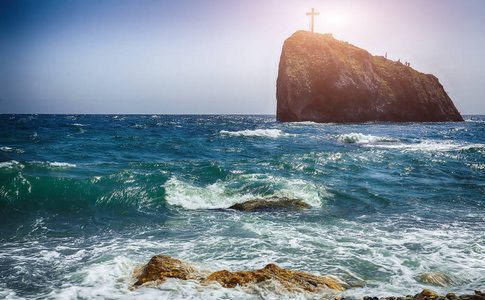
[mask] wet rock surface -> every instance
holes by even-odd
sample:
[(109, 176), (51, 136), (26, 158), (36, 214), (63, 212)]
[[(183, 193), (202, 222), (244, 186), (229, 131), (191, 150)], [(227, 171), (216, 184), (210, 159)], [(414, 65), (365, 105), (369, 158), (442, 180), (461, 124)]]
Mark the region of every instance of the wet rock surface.
[(185, 280), (201, 278), (201, 273), (187, 262), (163, 255), (158, 255), (151, 258), (149, 262), (139, 270), (136, 272), (135, 276), (137, 279), (133, 286), (139, 286), (147, 282), (156, 281), (160, 283), (169, 278), (176, 278)]
[[(485, 295), (482, 291), (475, 290), (474, 293), (462, 295), (458, 296), (453, 293), (447, 293), (446, 296), (439, 295), (433, 291), (428, 289), (423, 289), (420, 293), (415, 295), (416, 296), (409, 295), (401, 297), (392, 296), (388, 297), (381, 298), (377, 297), (367, 296), (358, 299), (359, 300), (418, 300), (485, 300)], [(336, 298), (333, 300), (357, 300), (356, 298), (346, 297), (348, 298)]]
[(169, 278), (174, 278), (184, 280), (197, 280), (204, 284), (217, 283), (226, 288), (234, 288), (238, 286), (244, 287), (249, 285), (272, 281), (276, 281), (283, 287), (289, 291), (300, 291), (313, 292), (324, 289), (330, 289), (339, 291), (343, 291), (344, 287), (338, 280), (321, 276), (281, 268), (274, 264), (269, 264), (262, 269), (253, 271), (233, 272), (225, 270), (210, 273), (198, 270), (187, 262), (162, 255), (156, 255), (148, 263), (135, 273), (136, 282), (134, 284), (135, 288), (149, 282), (162, 283)]
[(220, 283), (224, 287), (229, 288), (233, 288), (237, 286), (244, 286), (249, 284), (272, 280), (277, 281), (288, 290), (292, 290), (299, 289), (310, 292), (314, 292), (320, 288), (326, 288), (343, 291), (344, 287), (340, 283), (333, 279), (301, 272), (288, 270), (281, 268), (274, 264), (269, 264), (262, 269), (253, 271), (239, 272), (230, 272), (225, 270), (212, 273), (207, 279), (207, 281), (215, 281)]
[(429, 273), (424, 273), (420, 275), (419, 280), (422, 282), (432, 285), (445, 287), (446, 286), (451, 286), (455, 284), (455, 280), (449, 275), (445, 273), (441, 272), (427, 272)]
[[(216, 283), (220, 284), (223, 288), (252, 287), (261, 284), (276, 283), (286, 291), (294, 293), (316, 293), (324, 291), (344, 292), (349, 286), (332, 277), (319, 276), (303, 272), (289, 270), (281, 268), (274, 264), (269, 264), (263, 268), (253, 271), (232, 272), (227, 270), (212, 272), (197, 269), (188, 262), (163, 255), (156, 255), (145, 265), (134, 272), (135, 282), (133, 285), (133, 290), (145, 284), (160, 284), (170, 278), (185, 280), (193, 280), (197, 281), (203, 285), (208, 285)], [(485, 300), (485, 293), (476, 290), (472, 293), (458, 296), (450, 291), (444, 297), (429, 289), (424, 289), (418, 294), (414, 295), (381, 297), (369, 296), (365, 296), (358, 298), (348, 297), (336, 298), (333, 300)]]
[(273, 197), (265, 199), (253, 199), (242, 203), (238, 203), (228, 208), (241, 211), (256, 211), (279, 210), (302, 210), (307, 209), (311, 207), (310, 205), (298, 199), (292, 199), (284, 197)]

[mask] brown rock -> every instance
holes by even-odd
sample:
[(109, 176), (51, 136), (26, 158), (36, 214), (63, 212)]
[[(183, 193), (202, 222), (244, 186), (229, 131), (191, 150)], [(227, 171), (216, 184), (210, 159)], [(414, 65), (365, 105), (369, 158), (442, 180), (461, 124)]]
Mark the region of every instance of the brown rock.
[(139, 271), (135, 272), (136, 281), (134, 284), (134, 288), (148, 282), (162, 283), (168, 278), (175, 278), (185, 280), (197, 280), (203, 283), (217, 282), (227, 288), (233, 288), (237, 286), (245, 286), (273, 280), (276, 281), (289, 291), (302, 290), (310, 292), (315, 292), (321, 289), (331, 289), (343, 291), (344, 287), (338, 281), (333, 279), (301, 272), (287, 270), (279, 267), (273, 264), (269, 264), (262, 269), (253, 271), (239, 272), (231, 272), (226, 270), (215, 272), (211, 274), (205, 271), (199, 271), (188, 263), (184, 261), (176, 259), (163, 255), (158, 255), (151, 258), (150, 262), (142, 267)]
[(229, 288), (233, 288), (237, 286), (237, 285), (241, 286), (245, 286), (249, 283), (256, 283), (271, 279), (270, 277), (259, 270), (250, 272), (232, 272), (225, 270), (222, 271), (218, 271), (211, 274), (207, 279), (207, 281), (215, 281), (220, 283), (224, 287)]
[(187, 262), (172, 258), (170, 256), (160, 255), (156, 255), (143, 267), (138, 271), (136, 275), (137, 280), (134, 285), (137, 286), (144, 284), (145, 282), (154, 281), (162, 282), (169, 278), (177, 278), (186, 280), (191, 279), (197, 279), (199, 274), (197, 270), (189, 264)]
[(292, 199), (285, 197), (273, 197), (265, 199), (255, 199), (240, 203), (235, 204), (228, 208), (243, 211), (271, 210), (276, 210), (274, 209), (283, 210), (302, 210), (312, 207), (304, 202), (300, 200), (296, 199)]
[(421, 73), (402, 63), (389, 60), (381, 56), (373, 56), (368, 52), (345, 42), (334, 39), (331, 34), (321, 34), (298, 31), (284, 42), (280, 59), (277, 83), (277, 106), (276, 119), (281, 122), (311, 121), (325, 123), (331, 122), (340, 123), (349, 123), (375, 121), (396, 122), (431, 122), (464, 121), (436, 76)]
[(257, 283), (270, 280), (278, 281), (283, 286), (289, 290), (302, 289), (310, 292), (314, 292), (319, 288), (328, 288), (343, 291), (344, 287), (340, 283), (335, 280), (302, 272), (288, 270), (281, 268), (274, 264), (268, 264), (267, 266), (259, 270), (242, 272), (230, 272), (225, 270), (213, 273), (207, 278), (207, 281), (215, 281), (220, 283), (223, 287), (230, 288), (236, 287), (237, 285), (244, 286), (253, 283)]
[(448, 293), (446, 296), (446, 298), (453, 298), (457, 296), (453, 293)]
[(439, 298), (440, 296), (434, 292), (428, 289), (424, 289), (414, 300), (435, 299)]

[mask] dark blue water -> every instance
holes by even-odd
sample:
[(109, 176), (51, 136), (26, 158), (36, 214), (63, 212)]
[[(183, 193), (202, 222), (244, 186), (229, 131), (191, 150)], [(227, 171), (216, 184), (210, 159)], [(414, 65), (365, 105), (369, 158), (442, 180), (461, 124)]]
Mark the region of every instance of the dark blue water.
[[(289, 269), (337, 277), (351, 287), (342, 296), (376, 295), (381, 296), (414, 294), (427, 287), (439, 293), (467, 293), (485, 286), (485, 116), (467, 116), (463, 123), (352, 124), (279, 123), (271, 116), (14, 115), (0, 115), (0, 298), (25, 299), (264, 299), (312, 298), (303, 294), (289, 294), (270, 287), (253, 290), (202, 286), (198, 283), (170, 280), (160, 286), (130, 291), (133, 271), (158, 253), (189, 261), (199, 268), (214, 271), (224, 269), (235, 271), (258, 269), (272, 262)], [(270, 198), (276, 196), (302, 199), (313, 207), (309, 210), (294, 212), (264, 212), (244, 213), (226, 209), (233, 204), (256, 198)], [(435, 286), (425, 282), (422, 275), (430, 273), (448, 278), (448, 287)]]

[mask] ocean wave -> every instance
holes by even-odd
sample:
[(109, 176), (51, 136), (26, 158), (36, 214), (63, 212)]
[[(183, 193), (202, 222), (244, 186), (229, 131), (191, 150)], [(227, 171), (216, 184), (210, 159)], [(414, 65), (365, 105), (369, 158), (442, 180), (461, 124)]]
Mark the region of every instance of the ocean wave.
[(45, 164), (48, 166), (55, 168), (75, 168), (78, 166), (75, 164), (68, 163), (62, 162), (46, 162)]
[(375, 143), (392, 142), (390, 143), (401, 142), (399, 141), (401, 140), (388, 137), (368, 135), (365, 135), (361, 133), (348, 133), (350, 134), (345, 134), (337, 136), (337, 140), (344, 143), (350, 143), (348, 144), (357, 143)]
[(3, 168), (13, 168), (15, 166), (21, 166), (21, 165), (18, 161), (12, 160), (10, 161), (4, 162), (0, 162), (0, 169)]
[[(47, 210), (70, 212), (83, 210), (90, 211), (102, 211), (109, 206), (111, 212), (127, 211), (150, 212), (152, 207), (159, 209), (165, 205), (160, 197), (163, 191), (159, 184), (160, 180), (164, 181), (166, 177), (155, 175), (150, 175), (124, 171), (104, 176), (96, 176), (84, 179), (75, 177), (39, 176), (25, 174), (33, 169), (38, 172), (35, 166), (12, 161), (3, 168), (11, 168), (1, 172), (3, 176), (3, 185), (0, 191), (0, 211), (3, 209), (17, 211), (23, 211), (34, 210), (40, 207)], [(48, 173), (55, 173), (53, 170)]]
[(11, 152), (13, 149), (11, 147), (7, 147), (3, 146), (1, 148), (0, 146), (0, 151)]
[(281, 130), (277, 129), (257, 129), (255, 130), (230, 131), (222, 130), (219, 132), (224, 135), (240, 136), (255, 137), (262, 137), (277, 138), (283, 136), (287, 136), (290, 134), (285, 133)]
[(485, 150), (485, 144), (471, 143), (466, 142), (448, 141), (443, 141), (429, 140), (427, 141), (421, 141), (417, 143), (405, 144), (404, 143), (385, 145), (386, 144), (374, 145), (369, 145), (372, 147), (376, 147), (392, 149), (400, 149), (408, 151), (436, 152), (461, 151), (478, 151)]
[(22, 168), (27, 167), (44, 168), (52, 170), (59, 169), (71, 168), (75, 168), (78, 166), (75, 164), (63, 162), (43, 162), (39, 161), (25, 162), (20, 162), (13, 160), (9, 161), (0, 163), (0, 168), (9, 168), (18, 167)]
[(256, 198), (285, 197), (295, 199), (299, 199), (314, 207), (320, 207), (324, 199), (329, 197), (325, 187), (299, 179), (288, 179), (274, 176), (254, 174), (238, 176), (226, 182), (218, 181), (216, 183), (204, 186), (200, 186), (182, 181), (174, 177), (170, 178), (164, 185), (166, 193), (166, 200), (168, 204), (182, 207), (186, 209), (210, 209), (227, 208), (237, 203), (241, 203)]

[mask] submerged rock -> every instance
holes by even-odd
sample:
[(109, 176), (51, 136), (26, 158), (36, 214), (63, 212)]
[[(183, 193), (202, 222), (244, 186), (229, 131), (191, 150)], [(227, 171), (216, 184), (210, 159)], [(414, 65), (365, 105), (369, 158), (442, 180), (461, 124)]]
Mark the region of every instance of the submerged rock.
[(228, 208), (243, 211), (250, 211), (273, 210), (303, 210), (311, 207), (310, 205), (300, 200), (296, 199), (292, 199), (285, 197), (274, 197), (266, 199), (254, 199), (241, 203), (237, 203)]
[(232, 272), (225, 270), (212, 273), (198, 270), (187, 262), (162, 255), (156, 255), (149, 262), (138, 271), (135, 272), (136, 281), (134, 285), (135, 288), (147, 282), (161, 283), (170, 278), (175, 278), (185, 280), (196, 280), (202, 283), (211, 283), (216, 282), (227, 288), (242, 287), (265, 282), (276, 281), (283, 287), (289, 291), (301, 291), (314, 292), (327, 289), (343, 291), (345, 287), (336, 280), (329, 278), (296, 271), (287, 270), (279, 267), (273, 264), (268, 265), (262, 269), (253, 271), (236, 272)]
[(347, 123), (374, 121), (407, 122), (428, 122), (463, 121), (462, 117), (439, 81), (435, 76), (418, 72), (406, 64), (389, 60), (382, 56), (373, 56), (366, 51), (350, 44), (334, 39), (331, 34), (321, 34), (299, 31), (288, 38), (284, 43), (280, 60), (277, 82), (277, 120), (281, 122), (305, 121)]
[(233, 288), (237, 286), (245, 286), (249, 284), (253, 284), (273, 280), (278, 282), (288, 290), (291, 291), (299, 289), (310, 292), (314, 292), (323, 288), (332, 289), (340, 291), (344, 291), (344, 288), (340, 283), (335, 280), (302, 272), (288, 270), (281, 268), (274, 264), (269, 264), (262, 269), (253, 271), (239, 272), (232, 272), (225, 270), (212, 273), (207, 279), (207, 281), (215, 281), (219, 283), (224, 287), (229, 288)]
[(445, 273), (441, 272), (430, 272), (420, 275), (419, 279), (423, 282), (432, 285), (445, 287), (443, 286), (450, 286), (455, 284), (455, 282), (450, 276)]

